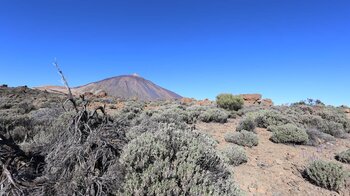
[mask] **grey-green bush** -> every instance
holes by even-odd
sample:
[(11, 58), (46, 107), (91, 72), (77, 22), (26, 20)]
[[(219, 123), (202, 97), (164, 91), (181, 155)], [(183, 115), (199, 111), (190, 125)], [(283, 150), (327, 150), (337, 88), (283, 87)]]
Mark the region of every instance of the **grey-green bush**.
[(308, 141), (308, 136), (305, 129), (300, 128), (292, 124), (288, 124), (284, 125), (276, 126), (271, 126), (267, 129), (272, 132), (271, 140), (276, 143), (285, 143), (302, 144), (306, 144)]
[(306, 131), (308, 135), (309, 141), (308, 139), (307, 145), (316, 146), (323, 144), (327, 142), (332, 142), (336, 140), (333, 136), (322, 132), (317, 129), (307, 128)]
[(226, 123), (228, 119), (228, 117), (229, 117), (227, 112), (221, 109), (215, 108), (210, 108), (202, 113), (199, 117), (200, 120), (204, 122), (209, 122)]
[(300, 117), (301, 121), (301, 123), (305, 126), (309, 128), (313, 128), (319, 130), (324, 133), (331, 135), (337, 138), (341, 138), (345, 136), (345, 132), (346, 133), (342, 124), (332, 121), (324, 119), (320, 116), (312, 115), (304, 115)]
[(242, 97), (241, 96), (237, 96), (230, 94), (221, 94), (216, 97), (216, 102), (218, 106), (219, 107), (228, 110), (234, 110), (236, 111), (242, 108), (244, 104), (244, 101)]
[(252, 132), (255, 132), (256, 125), (254, 119), (250, 117), (247, 117), (245, 118), (239, 122), (239, 124), (236, 129), (236, 131), (239, 131), (237, 132), (244, 130)]
[(225, 141), (228, 142), (236, 144), (242, 146), (250, 147), (257, 146), (259, 140), (257, 135), (251, 132), (245, 130), (241, 130), (243, 131), (233, 133), (229, 133), (225, 135)]
[(265, 110), (258, 112), (254, 115), (255, 117), (255, 122), (257, 126), (258, 127), (263, 128), (267, 128), (270, 126), (272, 126), (283, 125), (291, 122), (291, 120), (286, 117), (287, 116), (278, 111), (270, 109), (271, 110)]
[(335, 158), (339, 161), (345, 163), (350, 164), (350, 149), (347, 150), (342, 152), (338, 154), (337, 154)]
[(304, 175), (306, 179), (307, 179), (314, 184), (321, 187), (334, 191), (339, 191), (343, 186), (345, 182), (345, 180), (348, 174), (347, 173), (343, 168), (341, 165), (335, 163), (322, 161), (323, 160), (316, 160), (311, 163), (304, 171)]
[(224, 154), (227, 160), (227, 161), (230, 165), (237, 166), (247, 162), (248, 161), (248, 157), (247, 156), (244, 148), (240, 146), (236, 145), (232, 145), (224, 150)]
[(213, 146), (198, 133), (185, 130), (161, 130), (153, 133), (145, 133), (141, 136), (133, 140), (125, 147), (121, 156), (121, 163), (126, 169), (125, 183), (123, 185), (121, 195), (240, 195), (241, 193), (238, 188), (234, 185), (230, 179), (231, 177), (222, 160), (217, 154)]

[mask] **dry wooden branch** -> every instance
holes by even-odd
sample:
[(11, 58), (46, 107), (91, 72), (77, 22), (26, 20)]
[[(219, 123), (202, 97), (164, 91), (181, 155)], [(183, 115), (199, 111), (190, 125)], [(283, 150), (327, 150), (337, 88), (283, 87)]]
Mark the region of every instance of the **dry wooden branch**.
[(77, 113), (79, 111), (77, 107), (77, 105), (71, 90), (65, 77), (56, 60), (55, 59), (54, 65), (57, 69), (59, 74), (60, 74), (62, 80), (68, 92), (68, 100), (71, 101)]

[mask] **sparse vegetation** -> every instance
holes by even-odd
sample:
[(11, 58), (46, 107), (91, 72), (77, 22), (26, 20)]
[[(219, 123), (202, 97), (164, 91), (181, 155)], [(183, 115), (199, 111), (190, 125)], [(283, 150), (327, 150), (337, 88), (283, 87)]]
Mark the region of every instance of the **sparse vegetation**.
[[(267, 127), (272, 133), (271, 141), (282, 143), (305, 144), (315, 146), (341, 138), (346, 138), (350, 128), (349, 121), (340, 109), (318, 103), (294, 104), (290, 106), (278, 106), (267, 109), (262, 107), (246, 107), (238, 111), (220, 108), (213, 104), (203, 106), (195, 103), (183, 104), (178, 101), (145, 102), (128, 100), (117, 100), (106, 97), (89, 100), (76, 100), (78, 112), (70, 102), (66, 103), (63, 110), (62, 105), (66, 96), (24, 88), (6, 88), (2, 87), (0, 93), (0, 194), (19, 195), (158, 195), (166, 194), (181, 195), (238, 195), (242, 194), (233, 181), (228, 165), (237, 166), (248, 162), (248, 157), (244, 148), (258, 145), (259, 141), (258, 136), (255, 132), (256, 127)], [(341, 170), (334, 166), (323, 166), (319, 164), (305, 171), (305, 177), (314, 183), (331, 190), (340, 190), (342, 186), (340, 178), (346, 178), (332, 172)], [(217, 135), (216, 128), (224, 129), (231, 126), (235, 126), (231, 133), (224, 136), (226, 141), (235, 144), (226, 148), (221, 152), (217, 152), (217, 148), (221, 151), (221, 138), (216, 140), (201, 132), (208, 127)], [(349, 149), (336, 155), (336, 160), (349, 164)], [(100, 110), (93, 115), (97, 104), (105, 105), (110, 115), (106, 115)], [(243, 118), (239, 121), (230, 120), (228, 124), (216, 124), (227, 122), (232, 115)], [(210, 124), (198, 123), (199, 121), (214, 122)], [(91, 100), (94, 104), (86, 105)], [(12, 178), (14, 183), (8, 179)]]
[(336, 191), (338, 191), (344, 186), (345, 180), (348, 175), (341, 165), (335, 163), (322, 161), (323, 160), (317, 160), (315, 161), (314, 161), (306, 168), (304, 172), (304, 176), (311, 182), (318, 186), (331, 190)]
[(216, 97), (216, 102), (218, 106), (219, 107), (228, 110), (232, 110), (236, 111), (242, 108), (244, 103), (244, 101), (242, 97), (241, 96), (237, 96), (230, 94), (221, 94)]
[(257, 146), (258, 144), (258, 136), (255, 134), (251, 132), (244, 130), (243, 130), (239, 132), (229, 133), (225, 135), (225, 141), (228, 142), (236, 144), (242, 146), (250, 147)]
[[(76, 107), (69, 103), (65, 105), (66, 113), (61, 107), (64, 97), (24, 88), (20, 88), (38, 100), (42, 96), (50, 97), (48, 101), (28, 102), (25, 93), (16, 89), (9, 89), (4, 93), (21, 95), (20, 99), (4, 100), (7, 96), (1, 96), (0, 125), (1, 146), (0, 157), (0, 166), (6, 170), (0, 169), (1, 179), (1, 187), (0, 194), (7, 193), (14, 195), (101, 195), (156, 194), (221, 195), (238, 195), (242, 193), (232, 181), (231, 174), (226, 168), (224, 161), (214, 148), (216, 142), (207, 136), (194, 130), (193, 124), (199, 119), (208, 122), (227, 122), (228, 115), (225, 110), (213, 107), (201, 106), (189, 108), (180, 105), (175, 102), (160, 102), (154, 105), (155, 110), (146, 109), (146, 103), (135, 101), (125, 101), (122, 108), (111, 116), (105, 116), (103, 112), (94, 113), (93, 109), (88, 110), (85, 100), (76, 101)], [(33, 180), (44, 179), (38, 187)], [(13, 184), (6, 172), (13, 175)], [(138, 181), (142, 175), (144, 182)], [(25, 182), (25, 186), (16, 186)], [(157, 155), (151, 152), (160, 152)], [(153, 180), (147, 180), (150, 176)], [(2, 163), (11, 163), (6, 165)]]

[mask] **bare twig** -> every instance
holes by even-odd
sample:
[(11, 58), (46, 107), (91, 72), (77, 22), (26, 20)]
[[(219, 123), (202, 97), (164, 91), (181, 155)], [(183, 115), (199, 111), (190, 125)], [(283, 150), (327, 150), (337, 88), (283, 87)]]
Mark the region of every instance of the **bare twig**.
[(68, 93), (68, 100), (71, 101), (77, 113), (78, 111), (77, 105), (76, 103), (70, 88), (67, 81), (65, 77), (56, 60), (55, 61), (54, 63), (53, 63), (56, 68), (57, 68), (58, 72), (60, 75), (64, 84), (67, 89)]

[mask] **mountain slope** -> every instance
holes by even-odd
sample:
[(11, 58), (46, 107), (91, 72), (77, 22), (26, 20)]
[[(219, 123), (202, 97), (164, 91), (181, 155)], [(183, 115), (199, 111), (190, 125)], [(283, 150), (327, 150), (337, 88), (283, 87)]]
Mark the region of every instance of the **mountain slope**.
[[(139, 75), (133, 74), (135, 75), (125, 75), (114, 77), (91, 83), (77, 87), (71, 89), (74, 94), (82, 94), (88, 92), (95, 94), (99, 94), (101, 92), (106, 92), (108, 96), (119, 97), (119, 98), (128, 99), (136, 98), (140, 100), (146, 101), (165, 100), (169, 100), (180, 99), (181, 96), (173, 92), (159, 86), (150, 81), (138, 76)], [(47, 86), (43, 87), (39, 87), (38, 89), (52, 91), (59, 91), (63, 92), (66, 90), (62, 87)]]
[(135, 98), (146, 101), (163, 100), (178, 99), (182, 97), (175, 93), (161, 87), (155, 84), (150, 81), (136, 75), (123, 75), (102, 80), (102, 81), (95, 82), (82, 86), (74, 88), (73, 87), (74, 91), (81, 93), (88, 92), (92, 93), (97, 94), (102, 91), (106, 92), (108, 96), (120, 97), (126, 99)]

